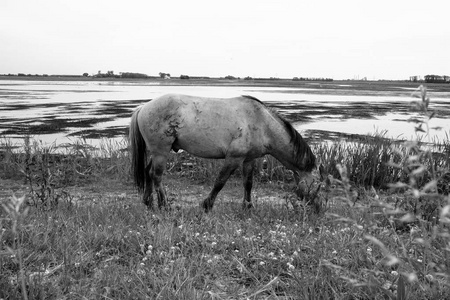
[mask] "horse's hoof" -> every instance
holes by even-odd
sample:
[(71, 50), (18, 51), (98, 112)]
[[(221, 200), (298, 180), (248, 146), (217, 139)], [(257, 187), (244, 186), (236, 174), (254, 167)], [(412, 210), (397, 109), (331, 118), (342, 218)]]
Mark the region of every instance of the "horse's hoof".
[(206, 213), (208, 213), (212, 208), (212, 206), (210, 205), (208, 200), (207, 199), (203, 201), (202, 200), (201, 207), (204, 211)]
[(248, 210), (253, 208), (253, 204), (249, 202), (244, 202), (242, 206), (243, 208), (243, 210)]
[(153, 211), (153, 207), (152, 203), (144, 201), (143, 203), (146, 207), (148, 210)]

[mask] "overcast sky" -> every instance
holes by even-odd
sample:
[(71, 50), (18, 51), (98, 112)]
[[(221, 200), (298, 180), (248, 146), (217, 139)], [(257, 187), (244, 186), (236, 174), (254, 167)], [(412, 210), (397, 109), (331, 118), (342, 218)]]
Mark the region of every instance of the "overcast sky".
[(0, 0), (0, 73), (53, 74), (94, 74), (99, 71), (134, 72), (156, 75), (160, 72), (167, 72), (175, 76), (181, 75), (222, 77), (227, 75), (261, 77), (330, 77), (336, 79), (349, 79), (366, 77), (370, 79), (405, 79), (413, 75), (423, 76), (429, 74), (450, 75), (450, 6), (448, 0), (383, 0), (373, 1), (319, 0), (265, 1), (229, 0), (225, 1), (167, 0), (154, 1), (78, 0)]

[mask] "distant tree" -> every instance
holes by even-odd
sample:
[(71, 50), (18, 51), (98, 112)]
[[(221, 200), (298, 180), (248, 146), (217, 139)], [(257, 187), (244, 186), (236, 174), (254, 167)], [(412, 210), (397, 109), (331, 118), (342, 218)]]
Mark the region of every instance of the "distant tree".
[(187, 75), (180, 75), (180, 79), (189, 79), (191, 78)]
[(166, 79), (170, 79), (171, 76), (170, 73), (168, 73), (160, 72), (159, 75), (161, 78)]
[(88, 77), (90, 75), (87, 73), (83, 73), (83, 77)]
[(236, 79), (237, 78), (231, 75), (227, 75), (226, 77), (225, 75), (225, 79), (232, 80)]
[(147, 78), (148, 76), (147, 74), (139, 73), (126, 72), (122, 72), (121, 75), (122, 78)]

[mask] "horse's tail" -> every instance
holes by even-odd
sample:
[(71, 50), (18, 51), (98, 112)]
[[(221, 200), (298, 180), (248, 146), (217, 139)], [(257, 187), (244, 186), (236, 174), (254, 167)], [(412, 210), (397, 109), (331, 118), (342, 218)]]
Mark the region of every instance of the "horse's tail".
[(139, 129), (139, 126), (137, 120), (140, 108), (135, 110), (132, 116), (129, 131), (129, 141), (131, 154), (132, 172), (135, 184), (139, 191), (143, 192), (145, 187), (146, 169), (147, 155), (146, 144), (144, 139)]

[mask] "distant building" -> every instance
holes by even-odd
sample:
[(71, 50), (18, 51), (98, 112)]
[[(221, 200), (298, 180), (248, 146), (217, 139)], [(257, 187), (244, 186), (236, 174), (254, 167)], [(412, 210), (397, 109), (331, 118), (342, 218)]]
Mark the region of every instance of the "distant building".
[(426, 75), (425, 78), (425, 82), (430, 83), (450, 83), (450, 76), (444, 75), (445, 76), (435, 75)]

